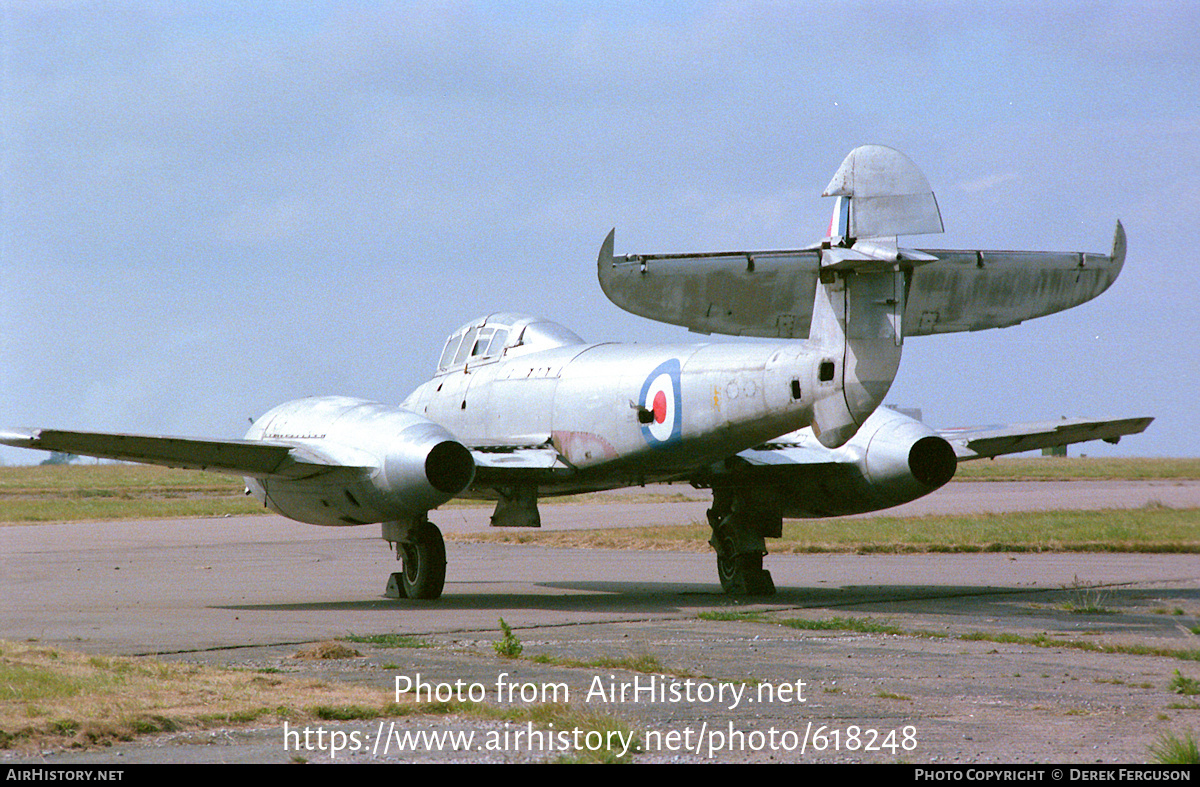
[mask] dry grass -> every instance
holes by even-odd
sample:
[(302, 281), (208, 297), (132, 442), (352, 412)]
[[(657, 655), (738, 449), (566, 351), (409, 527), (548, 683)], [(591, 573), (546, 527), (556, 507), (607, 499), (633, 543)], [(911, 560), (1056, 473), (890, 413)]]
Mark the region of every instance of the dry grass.
[[(785, 521), (782, 538), (769, 540), (768, 547), (773, 554), (797, 554), (831, 552), (1037, 552), (1041, 551), (1200, 552), (1200, 509), (1174, 509), (1158, 506), (1126, 510), (1022, 512), (955, 516), (840, 518)], [(526, 530), (446, 535), (452, 540), (528, 544), (567, 548), (709, 551), (710, 528), (702, 523), (690, 525), (538, 532)]]
[[(63, 466), (0, 467), (0, 524), (146, 518), (205, 517), (268, 513), (257, 501), (244, 495), (241, 478), (223, 474), (140, 465), (81, 463)], [(968, 462), (960, 465), (956, 479), (966, 481), (1104, 479), (1200, 479), (1200, 459), (1005, 457), (994, 460)], [(595, 503), (660, 504), (707, 499), (707, 495), (682, 484), (667, 488), (620, 490), (540, 499), (542, 505)], [(492, 504), (485, 500), (457, 500), (447, 504), (452, 507), (486, 507)]]
[[(1010, 481), (1033, 480), (1099, 480), (1200, 479), (1200, 458), (1117, 458), (1009, 456), (988, 460), (969, 461), (960, 464), (955, 476), (955, 480), (997, 480)], [(1086, 451), (1086, 445), (1076, 449)]]
[(332, 709), (353, 709), (356, 719), (402, 713), (407, 709), (384, 700), (379, 691), (256, 671), (226, 670), (140, 658), (98, 657), (31, 644), (0, 641), (0, 748), (32, 749), (101, 745), (143, 734), (257, 722), (304, 721), (327, 717)]
[(260, 514), (266, 511), (258, 501), (245, 495), (241, 478), (222, 474), (139, 465), (105, 464), (75, 464), (62, 466), (0, 467), (0, 523), (17, 524), (115, 519), (240, 515)]
[(361, 657), (360, 652), (338, 641), (323, 641), (302, 649), (292, 656), (296, 659), (313, 660), (334, 660)]

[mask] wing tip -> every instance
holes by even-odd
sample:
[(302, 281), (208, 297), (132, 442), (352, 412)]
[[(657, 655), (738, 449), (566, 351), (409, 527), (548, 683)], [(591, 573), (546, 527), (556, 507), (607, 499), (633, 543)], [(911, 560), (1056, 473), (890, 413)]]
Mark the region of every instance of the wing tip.
[(608, 295), (608, 281), (612, 274), (613, 264), (613, 254), (615, 239), (615, 226), (607, 234), (600, 248), (597, 261), (597, 271), (602, 290)]
[(1127, 246), (1127, 239), (1125, 230), (1122, 222), (1118, 219), (1115, 227), (1111, 255), (1113, 262), (1119, 267), (1123, 265), (1126, 254)]
[(34, 443), (38, 440), (41, 430), (35, 429), (22, 429), (6, 428), (0, 430), (0, 444), (24, 448), (33, 447), (28, 444)]

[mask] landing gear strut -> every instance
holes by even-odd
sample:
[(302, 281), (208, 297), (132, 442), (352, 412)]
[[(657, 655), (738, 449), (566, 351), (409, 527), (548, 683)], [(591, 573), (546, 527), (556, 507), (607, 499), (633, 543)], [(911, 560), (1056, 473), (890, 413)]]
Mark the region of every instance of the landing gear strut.
[(707, 516), (713, 535), (710, 542), (717, 554), (718, 575), (724, 592), (734, 596), (769, 596), (775, 594), (775, 587), (770, 573), (762, 568), (762, 558), (766, 554), (765, 537), (777, 537), (781, 536), (782, 520), (778, 498), (771, 489), (762, 487), (713, 486), (713, 507), (708, 510)]
[(443, 592), (446, 569), (446, 554), (444, 541), (439, 529), (422, 516), (410, 522), (386, 522), (383, 526), (385, 539), (394, 543), (397, 559), (403, 561), (403, 571), (391, 574), (385, 594), (390, 598), (437, 599)]

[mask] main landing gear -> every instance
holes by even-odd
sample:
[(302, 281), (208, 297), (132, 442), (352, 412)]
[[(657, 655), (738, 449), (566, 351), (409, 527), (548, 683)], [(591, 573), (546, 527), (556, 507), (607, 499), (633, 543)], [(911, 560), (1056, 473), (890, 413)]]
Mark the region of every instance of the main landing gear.
[(446, 569), (446, 552), (443, 537), (437, 526), (429, 522), (425, 514), (406, 522), (383, 522), (383, 538), (395, 545), (396, 558), (403, 562), (403, 571), (392, 573), (385, 594), (388, 598), (438, 599), (443, 591)]
[(713, 505), (706, 514), (713, 533), (710, 542), (717, 554), (718, 575), (724, 592), (735, 596), (772, 596), (776, 591), (770, 573), (762, 568), (762, 560), (766, 553), (765, 537), (780, 537), (782, 530), (782, 518), (778, 495), (770, 487), (728, 486), (713, 486)]

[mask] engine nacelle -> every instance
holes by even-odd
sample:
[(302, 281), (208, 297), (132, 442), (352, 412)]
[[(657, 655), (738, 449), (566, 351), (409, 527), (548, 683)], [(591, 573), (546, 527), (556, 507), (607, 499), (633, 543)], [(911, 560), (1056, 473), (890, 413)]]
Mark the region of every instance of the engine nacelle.
[(247, 489), (268, 507), (291, 519), (321, 525), (354, 525), (408, 519), (441, 505), (466, 489), (474, 478), (475, 465), (469, 450), (444, 428), (430, 420), (403, 408), (344, 397), (320, 397), (289, 402), (274, 408), (257, 421), (245, 437), (256, 440), (287, 441), (320, 464), (295, 464), (284, 473), (289, 477), (246, 478)]
[(850, 441), (832, 453), (841, 461), (784, 480), (782, 486), (784, 517), (807, 518), (856, 514), (893, 507), (923, 497), (951, 480), (957, 468), (957, 458), (950, 443), (925, 425), (890, 409), (880, 408), (873, 413)]

